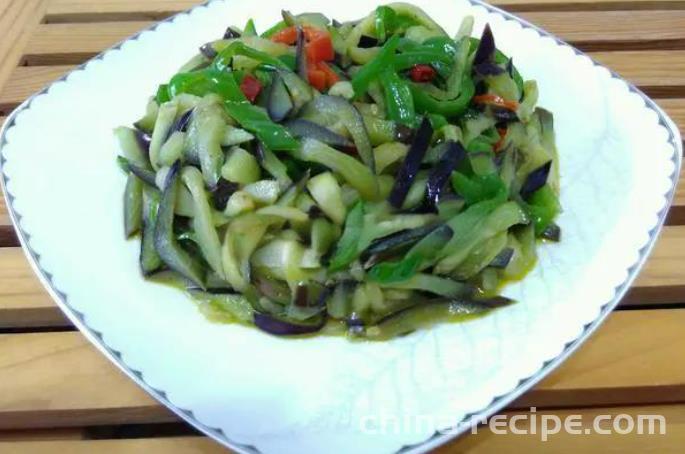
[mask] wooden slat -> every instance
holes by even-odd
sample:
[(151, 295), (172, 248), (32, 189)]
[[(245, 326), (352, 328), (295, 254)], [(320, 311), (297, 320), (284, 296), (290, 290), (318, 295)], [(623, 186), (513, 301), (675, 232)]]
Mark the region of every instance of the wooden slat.
[[(508, 453), (535, 452), (543, 446), (547, 452), (569, 453), (640, 452), (678, 452), (676, 448), (685, 445), (685, 405), (664, 405), (604, 407), (548, 411), (536, 410), (535, 434), (531, 428), (531, 411), (503, 412), (508, 419), (517, 415), (526, 415), (525, 419), (517, 421), (516, 427), (527, 434), (494, 434), (487, 425), (479, 427), (476, 434), (463, 436), (437, 449), (435, 454), (478, 453)], [(18, 454), (32, 454), (38, 452), (45, 454), (89, 454), (95, 452), (103, 454), (159, 453), (172, 454), (217, 454), (229, 452), (216, 443), (205, 437), (186, 436), (186, 437), (130, 439), (122, 440), (53, 440), (0, 443), (0, 451)], [(641, 415), (662, 415), (666, 421), (666, 433), (652, 435), (633, 433), (622, 435), (606, 435), (591, 431), (582, 435), (570, 434), (563, 431), (549, 436), (546, 442), (541, 443), (542, 422), (545, 415), (556, 415), (563, 418), (578, 414), (582, 429), (592, 429), (593, 419), (599, 416), (610, 415), (615, 418), (619, 415), (628, 415), (636, 420)], [(599, 427), (604, 430), (611, 430), (611, 421), (604, 421)]]
[(681, 136), (685, 135), (685, 98), (677, 98), (675, 99), (659, 99), (658, 103), (666, 112), (676, 124), (680, 130)]
[(175, 437), (170, 438), (133, 439), (121, 440), (44, 441), (5, 443), (0, 443), (0, 452), (6, 452), (14, 454), (33, 454), (37, 453), (46, 454), (90, 454), (95, 453), (104, 454), (223, 454), (230, 452), (208, 438), (198, 437)]
[(101, 424), (128, 424), (171, 421), (175, 419), (170, 412), (156, 402), (111, 364), (77, 332), (61, 333), (13, 334), (0, 336), (0, 371), (4, 391), (0, 397), (0, 429), (36, 428), (92, 425)]
[[(685, 20), (685, 11), (648, 11), (644, 12), (628, 11), (620, 11), (604, 12), (590, 11), (588, 12), (560, 13), (539, 12), (521, 13), (523, 18), (553, 33), (565, 41), (573, 43), (577, 47), (586, 51), (612, 49), (669, 49), (682, 48), (685, 44), (685, 27), (681, 27)], [(640, 26), (636, 27), (637, 22)]]
[[(19, 242), (11, 222), (5, 203), (4, 197), (0, 197), (0, 248), (5, 247), (11, 247), (18, 246)], [(2, 126), (2, 122), (4, 122), (4, 117), (0, 117), (0, 126)]]
[(29, 65), (62, 64), (71, 64), (80, 63), (145, 28), (153, 22), (141, 21), (133, 21), (131, 22), (111, 22), (67, 24), (41, 24), (37, 27), (25, 49), (24, 58)]
[[(173, 415), (138, 388), (77, 333), (14, 334), (0, 336), (0, 381), (4, 385), (0, 396), (0, 429), (31, 428), (166, 421), (175, 420)], [(606, 325), (574, 356), (533, 391), (518, 401), (517, 406), (575, 406), (673, 402), (685, 400), (685, 369), (680, 361), (675, 360), (685, 348), (685, 339), (682, 335), (682, 327), (685, 322), (685, 310), (668, 310), (625, 311), (612, 314)]]
[(685, 51), (624, 51), (620, 52), (594, 52), (590, 54), (595, 60), (613, 70), (626, 79), (637, 85), (650, 95), (660, 97), (676, 97), (685, 95)]
[[(681, 26), (685, 21), (685, 11), (646, 12), (634, 11), (629, 13), (620, 12), (564, 13), (526, 13), (526, 17), (555, 33), (567, 38), (588, 50), (607, 49), (624, 49), (630, 46), (644, 48), (685, 47), (685, 29)], [(32, 65), (51, 64), (70, 64), (77, 63), (109, 47), (151, 24), (147, 21), (123, 22), (42, 24), (37, 27), (26, 47), (25, 56), (27, 63)], [(580, 20), (577, 14), (582, 14)], [(634, 27), (637, 22), (640, 26)]]
[[(508, 412), (502, 413), (509, 418), (518, 415), (526, 415), (525, 419), (517, 421), (516, 427), (528, 434), (495, 434), (486, 426), (481, 426), (475, 435), (463, 436), (437, 449), (435, 454), (478, 453), (506, 453), (537, 452), (543, 446), (546, 452), (571, 453), (640, 452), (678, 452), (676, 448), (685, 445), (685, 405), (651, 405), (641, 406), (606, 407), (551, 411), (536, 411), (535, 434), (531, 428), (530, 412)], [(45, 454), (88, 454), (96, 452), (103, 454), (159, 453), (172, 454), (218, 454), (229, 452), (216, 443), (204, 437), (188, 437), (115, 440), (73, 440), (31, 441), (16, 443), (0, 443), (0, 451), (8, 450), (14, 454), (32, 454), (38, 452)], [(594, 418), (601, 415), (610, 415), (614, 417), (625, 414), (637, 420), (639, 415), (663, 415), (666, 421), (666, 433), (652, 435), (633, 433), (622, 435), (607, 435), (591, 432), (582, 436), (563, 432), (549, 436), (546, 442), (540, 442), (543, 417), (547, 415), (556, 415), (563, 418), (573, 415), (579, 415), (582, 429), (591, 429)], [(611, 430), (611, 421), (604, 421), (599, 427), (604, 430)]]
[(681, 0), (494, 0), (490, 2), (509, 11), (517, 12), (526, 11), (600, 11), (623, 10), (670, 10), (685, 9), (685, 2)]
[[(13, 328), (35, 326), (69, 326), (69, 323), (51, 299), (35, 276), (21, 250), (16, 248), (0, 248), (0, 328)], [(685, 267), (679, 266), (685, 259), (685, 226), (670, 226), (665, 228), (653, 252), (630, 292), (622, 302), (622, 306), (672, 304), (685, 303)]]
[(666, 226), (663, 231), (652, 253), (637, 278), (634, 284), (622, 302), (622, 306), (668, 304), (678, 304), (685, 303), (685, 270), (682, 264), (685, 259), (685, 231), (683, 227), (672, 227)]
[[(127, 20), (161, 19), (173, 13), (186, 9), (200, 2), (193, 0), (150, 0), (143, 2), (135, 0), (51, 0), (47, 10), (45, 20), (49, 22), (81, 22)], [(685, 1), (681, 0), (576, 0), (495, 0), (491, 3), (511, 11), (539, 11), (602, 10), (669, 9), (685, 9)]]
[(47, 8), (45, 20), (50, 23), (63, 22), (123, 21), (128, 20), (159, 20), (179, 11), (184, 10), (202, 2), (195, 0), (147, 0), (143, 2), (135, 0), (53, 0)]
[(0, 429), (36, 428), (110, 424), (171, 421), (175, 419), (170, 412), (156, 402), (111, 364), (79, 334), (74, 332), (0, 335), (0, 373), (3, 391), (0, 396)]
[(27, 98), (67, 72), (73, 68), (73, 66), (38, 66), (32, 67), (20, 66), (15, 69), (7, 82), (0, 92), (0, 112), (7, 114), (15, 107)]
[[(525, 452), (584, 453), (678, 453), (685, 444), (685, 405), (650, 405), (650, 406), (587, 408), (566, 410), (536, 411), (535, 432), (531, 428), (531, 420), (527, 417), (515, 425), (527, 434), (495, 434), (486, 426), (479, 428), (477, 434), (462, 437), (437, 449), (434, 454), (453, 454), (467, 452), (471, 454), (491, 453), (514, 454)], [(609, 415), (615, 418), (619, 415), (627, 415), (632, 418), (636, 425), (640, 415), (662, 415), (666, 421), (665, 433), (648, 434), (647, 422), (644, 423), (644, 434), (639, 434), (636, 430), (627, 434), (620, 434), (614, 431), (610, 434), (601, 434), (592, 430), (594, 417)], [(557, 434), (549, 436), (546, 441), (542, 441), (541, 434), (544, 415), (556, 415), (563, 418), (579, 414), (581, 424), (580, 428), (589, 432), (582, 434), (567, 433), (563, 429)], [(599, 423), (601, 430), (612, 430), (613, 419)], [(531, 416), (530, 411), (504, 413), (509, 417), (520, 415)], [(626, 421), (621, 421), (620, 427), (626, 427)], [(546, 427), (551, 428), (555, 424), (550, 421)]]
[(54, 303), (34, 274), (20, 248), (0, 248), (0, 328), (5, 328), (59, 326), (70, 326), (69, 322)]
[(35, 25), (39, 22), (45, 7), (45, 0), (25, 0), (21, 1), (11, 0), (0, 0), (0, 30), (2, 30), (2, 38), (0, 41), (0, 87), (4, 84), (22, 55), (22, 51), (32, 32)]
[(534, 389), (520, 398), (513, 406), (520, 408), (532, 406), (551, 407), (593, 405), (613, 405), (633, 403), (681, 402), (685, 400), (685, 364), (672, 360), (685, 350), (685, 338), (682, 334), (682, 327), (685, 320), (685, 309), (668, 309), (670, 310), (622, 311), (613, 313), (607, 321), (579, 352), (573, 356)]

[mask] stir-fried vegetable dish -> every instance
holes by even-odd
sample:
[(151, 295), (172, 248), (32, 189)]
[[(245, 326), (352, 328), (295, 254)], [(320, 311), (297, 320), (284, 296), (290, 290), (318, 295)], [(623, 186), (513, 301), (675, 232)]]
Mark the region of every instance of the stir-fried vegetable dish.
[(203, 45), (196, 56), (156, 90), (141, 121), (115, 130), (122, 152), (118, 162), (127, 175), (124, 203), (126, 237), (141, 234), (139, 267), (145, 277), (180, 282), (212, 320), (248, 324), (275, 335), (347, 332), (351, 337), (376, 340), (392, 338), (435, 323), (472, 317), (513, 302), (498, 294), (505, 282), (521, 279), (535, 265), (538, 240), (560, 241), (560, 228), (553, 222), (560, 210), (558, 164), (551, 113), (536, 106), (538, 93), (536, 82), (523, 80), (512, 60), (498, 50), (488, 25), (479, 38), (472, 37), (473, 18), (465, 17), (456, 36), (449, 36), (436, 22), (415, 6), (399, 3), (379, 7), (362, 20), (341, 23), (316, 13), (294, 15), (284, 10), (282, 21), (260, 34), (251, 19), (243, 29), (228, 27), (223, 38)]

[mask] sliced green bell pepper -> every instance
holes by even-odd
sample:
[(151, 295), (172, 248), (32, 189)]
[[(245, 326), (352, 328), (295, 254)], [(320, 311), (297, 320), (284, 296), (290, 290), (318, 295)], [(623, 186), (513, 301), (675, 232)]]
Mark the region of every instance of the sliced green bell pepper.
[(228, 114), (245, 129), (253, 133), (271, 150), (293, 150), (298, 147), (299, 143), (287, 130), (286, 128), (273, 122), (264, 110), (251, 104), (244, 102), (239, 102), (228, 100), (224, 104)]
[(522, 204), (525, 211), (532, 221), (535, 227), (535, 234), (540, 235), (553, 221), (560, 211), (560, 204), (557, 196), (549, 185), (545, 185), (531, 195), (527, 202)]
[(254, 20), (251, 17), (246, 24), (246, 25), (243, 32), (243, 36), (258, 36)]
[(370, 280), (382, 283), (401, 282), (407, 280), (417, 273), (423, 265), (430, 263), (436, 258), (438, 252), (452, 236), (453, 231), (447, 223), (437, 228), (412, 247), (407, 253), (401, 261), (383, 262), (376, 265), (369, 271), (368, 276)]
[(247, 101), (231, 72), (223, 71), (210, 67), (205, 69), (197, 71), (185, 73), (179, 73), (172, 77), (168, 85), (168, 93), (170, 97), (174, 97), (181, 93), (186, 93), (201, 97), (210, 93), (215, 93), (221, 96), (224, 100), (237, 101)]
[(168, 84), (161, 84), (159, 86), (155, 96), (155, 99), (158, 105), (160, 105), (166, 102), (170, 101), (171, 98), (169, 94), (169, 88)]
[(497, 174), (493, 174), (481, 176), (475, 175), (469, 177), (459, 172), (453, 172), (451, 179), (452, 186), (456, 193), (463, 197), (467, 205), (473, 205), (486, 200), (496, 199), (504, 201), (506, 199), (508, 191), (503, 181)]
[(410, 17), (403, 15), (399, 15), (391, 6), (380, 6), (376, 8), (375, 19), (376, 37), (382, 42), (386, 40), (387, 36), (404, 31), (409, 27), (417, 24), (417, 21)]
[(386, 113), (389, 119), (394, 121), (411, 127), (415, 127), (417, 122), (412, 92), (407, 82), (401, 79), (393, 69), (388, 68), (381, 73), (380, 80), (385, 96)]
[(378, 78), (383, 70), (393, 65), (396, 50), (400, 40), (399, 35), (393, 35), (385, 44), (376, 57), (368, 63), (364, 65), (352, 79), (351, 83), (355, 92), (356, 96), (362, 96), (367, 90), (370, 83)]
[(215, 58), (212, 64), (212, 67), (220, 71), (230, 69), (233, 57), (239, 55), (247, 57), (257, 61), (263, 64), (278, 68), (288, 68), (286, 64), (278, 58), (250, 47), (241, 42), (237, 41), (232, 43), (218, 54)]
[(363, 232), (364, 209), (364, 203), (359, 200), (349, 212), (345, 220), (345, 224), (343, 233), (337, 245), (333, 256), (329, 265), (329, 270), (333, 272), (343, 269), (350, 263), (355, 260), (358, 254), (358, 245)]
[(435, 99), (422, 88), (421, 84), (411, 83), (410, 86), (412, 93), (416, 110), (418, 113), (437, 114), (447, 117), (452, 117), (460, 115), (467, 109), (472, 97), (475, 93), (475, 86), (470, 76), (465, 74), (462, 80), (461, 89), (459, 96), (452, 100), (443, 101)]

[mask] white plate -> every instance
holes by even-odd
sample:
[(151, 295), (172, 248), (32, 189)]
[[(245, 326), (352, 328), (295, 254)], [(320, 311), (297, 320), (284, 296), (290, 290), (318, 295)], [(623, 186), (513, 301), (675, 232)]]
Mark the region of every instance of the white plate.
[[(528, 24), (493, 7), (459, 1), (416, 1), (453, 33), (464, 14), (475, 14), (477, 35), (489, 21), (499, 47), (513, 58), (524, 76), (539, 81), (540, 105), (554, 112), (561, 160), (563, 242), (541, 247), (539, 266), (521, 283), (506, 289), (520, 303), (464, 324), (443, 325), (386, 343), (351, 343), (344, 338), (279, 339), (245, 327), (209, 324), (182, 293), (143, 281), (137, 267), (138, 242), (122, 240), (121, 200), (124, 180), (114, 161), (118, 151), (111, 132), (116, 125), (129, 124), (141, 114), (147, 97), (205, 42), (221, 35), (228, 24), (242, 24), (251, 16), (262, 29), (277, 21), (282, 7), (297, 12), (319, 9), (338, 20), (360, 17), (376, 6), (367, 1), (323, 2), (297, 0), (215, 1), (172, 18), (102, 54), (23, 104), (7, 121), (1, 138), (2, 168), (8, 207), (27, 255), (52, 296), (83, 333), (134, 380), (179, 415), (220, 442), (244, 452), (331, 452), (353, 446), (357, 452), (394, 452), (406, 445), (422, 452), (469, 428), (469, 416), (491, 415), (525, 391), (566, 358), (601, 322), (628, 288), (654, 242), (670, 200), (680, 165), (681, 141), (674, 123), (642, 93), (567, 45)], [(400, 426), (378, 434), (374, 424), (397, 416)], [(435, 432), (452, 427), (446, 435)]]

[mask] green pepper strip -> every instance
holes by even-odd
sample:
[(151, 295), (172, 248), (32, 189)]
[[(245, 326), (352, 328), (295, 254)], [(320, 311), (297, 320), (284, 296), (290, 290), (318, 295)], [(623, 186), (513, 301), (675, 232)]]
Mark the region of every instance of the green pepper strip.
[(381, 73), (380, 79), (385, 95), (385, 101), (388, 118), (396, 122), (412, 127), (416, 126), (417, 121), (411, 89), (409, 87), (408, 83), (401, 79), (395, 71), (390, 68), (388, 68)]
[(169, 94), (169, 88), (168, 84), (161, 84), (158, 88), (155, 98), (158, 105), (160, 105), (166, 102), (170, 101), (171, 98)]
[(216, 56), (212, 64), (213, 68), (223, 71), (230, 68), (233, 57), (239, 55), (253, 59), (261, 63), (274, 67), (287, 69), (287, 65), (281, 60), (266, 53), (247, 46), (241, 42), (233, 42)]
[(448, 37), (437, 36), (428, 39), (421, 44), (421, 47), (446, 54), (451, 57), (450, 62), (452, 62), (458, 51), (458, 46), (456, 42), (452, 39)]
[(453, 172), (451, 179), (452, 186), (457, 194), (463, 197), (467, 205), (473, 205), (483, 201), (495, 198), (500, 199), (506, 199), (507, 193), (507, 189), (504, 183), (497, 174), (493, 174), (482, 176), (475, 175), (470, 178), (459, 172)]
[(385, 44), (381, 50), (375, 58), (363, 66), (357, 74), (353, 78), (351, 82), (356, 95), (361, 96), (366, 92), (370, 83), (378, 78), (384, 69), (392, 66), (399, 39), (399, 35), (393, 35)]
[(466, 148), (469, 153), (484, 152), (493, 152), (493, 147), (492, 143), (488, 142), (487, 139), (482, 136), (479, 136), (470, 141)]
[(385, 41), (387, 37), (387, 33), (392, 29), (392, 23), (396, 17), (396, 13), (390, 7), (386, 6), (380, 6), (376, 8), (375, 16), (375, 20), (376, 36), (379, 41)]
[(343, 269), (357, 257), (358, 249), (358, 245), (363, 231), (364, 209), (364, 205), (362, 201), (358, 201), (346, 217), (344, 231), (338, 243), (334, 254), (329, 265), (329, 271), (334, 272)]
[(440, 114), (446, 117), (453, 117), (462, 114), (467, 108), (471, 99), (475, 93), (475, 85), (469, 76), (465, 74), (462, 80), (461, 90), (459, 96), (453, 100), (445, 101), (438, 100), (431, 96), (423, 90), (420, 84), (412, 83), (410, 86), (417, 112), (424, 113)]
[(258, 35), (254, 21), (251, 17), (246, 24), (246, 25), (243, 32), (243, 36), (256, 36)]
[(441, 63), (445, 65), (449, 65), (453, 63), (453, 59), (450, 55), (437, 51), (429, 49), (419, 49), (399, 54), (395, 58), (395, 69), (399, 71), (405, 70), (411, 68), (416, 65), (423, 64), (429, 64), (434, 65), (438, 63)]
[(263, 38), (270, 38), (277, 33), (284, 29), (288, 27), (288, 26), (284, 21), (280, 21), (272, 27), (264, 32), (261, 36)]
[(181, 93), (186, 93), (198, 96), (203, 96), (209, 93), (215, 93), (221, 96), (224, 100), (239, 101), (246, 101), (245, 97), (238, 85), (232, 72), (220, 71), (211, 67), (203, 70), (186, 73), (180, 73), (175, 75), (168, 84), (168, 94), (173, 97)]
[(393, 34), (401, 32), (412, 25), (416, 25), (417, 23), (413, 18), (397, 14), (397, 12), (392, 8), (388, 6), (380, 6), (376, 9), (375, 18), (376, 37), (382, 42), (386, 40), (387, 36)]
[(556, 195), (549, 185), (545, 185), (531, 195), (527, 203), (522, 203), (523, 208), (526, 213), (532, 220), (535, 227), (535, 231), (536, 235), (540, 235), (553, 221), (560, 211), (560, 204)]
[(383, 262), (376, 265), (369, 271), (368, 276), (370, 280), (382, 283), (401, 282), (407, 280), (417, 273), (423, 264), (433, 261), (436, 257), (437, 253), (452, 236), (453, 232), (451, 228), (447, 223), (436, 229), (417, 243), (410, 249), (402, 260), (391, 262)]
[(401, 261), (383, 262), (376, 265), (368, 272), (369, 279), (381, 283), (400, 282), (405, 281), (421, 270), (432, 265), (436, 262), (447, 247), (472, 234), (489, 215), (493, 211), (506, 200), (499, 197), (481, 202), (470, 207), (463, 212), (453, 217), (445, 224), (435, 230), (412, 247)]
[(297, 148), (299, 144), (284, 127), (271, 121), (267, 113), (261, 108), (245, 102), (238, 102), (229, 100), (225, 102), (225, 108), (229, 115), (245, 129), (253, 133), (271, 150), (293, 150)]

